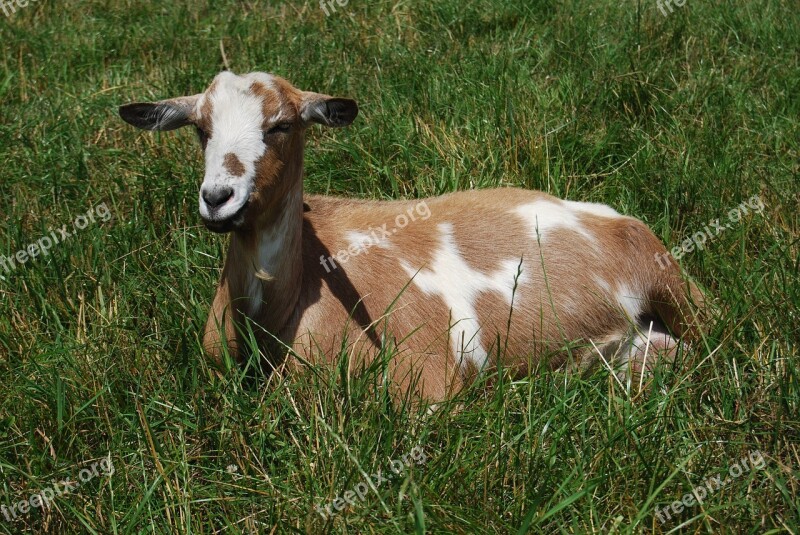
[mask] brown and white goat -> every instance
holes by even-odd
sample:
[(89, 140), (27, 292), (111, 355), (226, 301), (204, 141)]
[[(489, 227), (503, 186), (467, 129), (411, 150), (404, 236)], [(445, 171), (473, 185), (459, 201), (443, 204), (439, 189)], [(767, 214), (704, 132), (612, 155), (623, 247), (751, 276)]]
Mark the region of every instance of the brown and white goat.
[(222, 71), (203, 94), (151, 103), (130, 104), (120, 108), (120, 116), (132, 125), (149, 130), (169, 130), (194, 124), (205, 154), (205, 176), (200, 190), (199, 213), (210, 231), (233, 234), (205, 331), (204, 346), (210, 356), (219, 361), (225, 343), (240, 363), (246, 358), (242, 326), (247, 318), (260, 328), (259, 349), (273, 364), (285, 357), (287, 347), (308, 362), (332, 361), (343, 349), (370, 360), (387, 344), (396, 345), (390, 366), (395, 386), (407, 389), (415, 375), (416, 393), (430, 400), (442, 400), (461, 388), (477, 372), (501, 363), (522, 375), (543, 358), (552, 366), (571, 364), (582, 368), (600, 358), (627, 362), (640, 369), (647, 350), (673, 356), (679, 344), (673, 336), (692, 335), (690, 301), (702, 298), (694, 286), (683, 281), (677, 264), (670, 258), (666, 270), (658, 261), (667, 250), (643, 223), (603, 205), (561, 200), (540, 192), (509, 188), (459, 192), (419, 201), (370, 201), (303, 195), (304, 131), (314, 123), (337, 127), (349, 125), (359, 112), (355, 101), (298, 90), (282, 78), (264, 73), (241, 75)]

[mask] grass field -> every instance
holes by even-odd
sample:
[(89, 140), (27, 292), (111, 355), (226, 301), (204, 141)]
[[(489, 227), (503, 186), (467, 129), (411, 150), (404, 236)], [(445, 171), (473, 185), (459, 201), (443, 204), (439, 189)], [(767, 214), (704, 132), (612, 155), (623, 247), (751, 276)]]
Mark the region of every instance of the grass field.
[[(216, 2), (38, 1), (23, 7), (5, 0), (10, 16), (0, 16), (0, 255), (17, 263), (0, 265), (0, 522), (1, 533), (616, 533), (667, 532), (796, 533), (800, 532), (800, 283), (800, 220), (800, 12), (794, 0), (744, 2), (687, 0), (683, 6), (652, 0), (465, 0), (415, 1), (355, 0), (322, 8), (315, 2)], [(606, 369), (583, 377), (548, 371), (517, 381), (501, 375), (462, 394), (458, 411), (445, 407), (432, 415), (374, 393), (377, 372), (347, 378), (343, 366), (253, 383), (232, 372), (220, 378), (202, 358), (200, 339), (227, 241), (201, 227), (196, 197), (203, 170), (200, 150), (191, 130), (154, 135), (134, 130), (115, 113), (122, 103), (197, 93), (223, 68), (222, 46), (231, 70), (280, 73), (301, 88), (357, 98), (362, 112), (350, 129), (309, 131), (305, 191), (377, 199), (416, 198), (463, 189), (518, 185), (575, 200), (603, 202), (645, 221), (671, 249), (719, 218), (730, 225), (679, 261), (708, 295), (715, 311), (691, 366), (657, 373), (646, 395), (619, 383)], [(16, 254), (46, 237), (61, 242), (21, 264)], [(756, 197), (764, 206), (730, 222), (729, 211)], [(345, 510), (328, 517), (318, 512), (355, 489)], [(380, 470), (393, 476), (364, 492), (366, 478)], [(702, 503), (671, 504), (704, 486)]]

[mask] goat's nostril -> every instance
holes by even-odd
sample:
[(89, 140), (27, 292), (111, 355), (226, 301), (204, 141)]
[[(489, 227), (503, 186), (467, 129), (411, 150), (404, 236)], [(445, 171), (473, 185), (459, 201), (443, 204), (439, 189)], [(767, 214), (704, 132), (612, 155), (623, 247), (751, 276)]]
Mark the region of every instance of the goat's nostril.
[(234, 193), (232, 188), (224, 188), (215, 188), (211, 190), (202, 190), (202, 197), (204, 201), (210, 209), (216, 209), (224, 204), (232, 197)]

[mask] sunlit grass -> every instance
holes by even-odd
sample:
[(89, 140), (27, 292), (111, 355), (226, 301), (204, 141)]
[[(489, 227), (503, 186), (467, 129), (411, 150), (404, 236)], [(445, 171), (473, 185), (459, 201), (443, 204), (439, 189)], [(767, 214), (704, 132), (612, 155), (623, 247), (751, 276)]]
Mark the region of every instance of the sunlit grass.
[[(798, 230), (800, 151), (800, 14), (792, 1), (688, 2), (665, 18), (653, 2), (490, 0), (424, 2), (350, 1), (327, 17), (318, 3), (110, 2), (35, 2), (0, 20), (0, 212), (0, 254), (8, 257), (103, 202), (112, 218), (91, 224), (39, 257), (0, 274), (0, 505), (11, 506), (110, 454), (116, 471), (9, 522), (0, 513), (0, 531), (56, 533), (271, 533), (506, 533), (665, 532), (677, 528), (695, 532), (796, 532), (800, 521), (797, 445), (800, 440)], [(200, 226), (196, 201), (203, 165), (192, 131), (147, 135), (126, 126), (115, 114), (122, 103), (197, 93), (223, 67), (222, 48), (233, 71), (272, 70), (301, 88), (357, 98), (362, 113), (350, 129), (310, 131), (306, 155), (306, 191), (366, 198), (417, 198), (466, 188), (517, 185), (576, 200), (601, 201), (647, 222), (670, 248), (757, 194), (765, 206), (681, 258), (682, 267), (708, 292), (717, 314), (706, 327), (706, 347), (683, 367), (658, 373), (646, 395), (625, 391), (603, 367), (587, 378), (544, 371), (526, 379), (489, 377), (431, 415), (410, 402), (393, 403), (385, 393), (378, 365), (348, 378), (345, 356), (331, 369), (310, 370), (300, 376), (245, 379), (234, 370), (220, 377), (202, 360), (200, 338), (227, 241)], [(663, 523), (653, 514), (757, 449), (766, 462)], [(427, 458), (327, 520), (316, 511), (419, 445)]]

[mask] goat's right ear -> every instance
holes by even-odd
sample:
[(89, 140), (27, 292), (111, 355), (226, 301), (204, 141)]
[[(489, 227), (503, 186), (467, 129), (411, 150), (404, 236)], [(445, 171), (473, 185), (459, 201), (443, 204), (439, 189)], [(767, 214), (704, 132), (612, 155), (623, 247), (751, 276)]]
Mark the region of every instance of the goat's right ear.
[(191, 124), (195, 121), (194, 112), (197, 101), (201, 95), (184, 97), (151, 103), (135, 103), (124, 105), (119, 108), (119, 114), (121, 118), (130, 124), (139, 128), (147, 130), (167, 131)]

